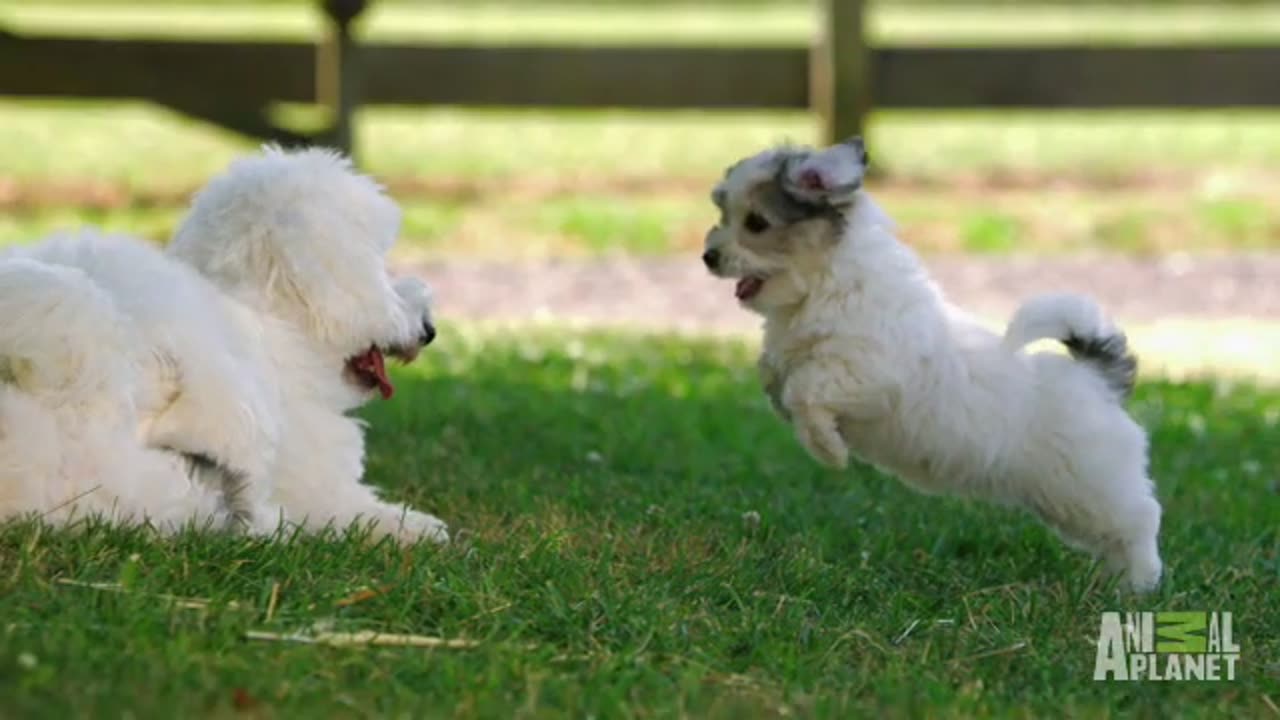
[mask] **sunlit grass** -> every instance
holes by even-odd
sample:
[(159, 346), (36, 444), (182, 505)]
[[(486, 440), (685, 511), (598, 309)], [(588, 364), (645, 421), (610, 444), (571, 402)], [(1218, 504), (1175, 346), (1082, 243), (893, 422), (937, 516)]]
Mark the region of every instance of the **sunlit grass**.
[[(571, 178), (608, 186), (626, 178), (710, 178), (747, 152), (781, 141), (814, 142), (817, 130), (813, 117), (803, 113), (560, 111), (504, 111), (372, 108), (359, 116), (358, 150), (367, 169), (388, 176)], [(1107, 179), (1128, 175), (1176, 174), (1190, 178), (1239, 183), (1231, 174), (1240, 169), (1266, 171), (1280, 164), (1280, 114), (1262, 111), (1191, 111), (1183, 112), (1036, 112), (879, 113), (869, 131), (874, 163), (891, 174), (943, 178), (970, 173), (1056, 173)], [(0, 148), (0, 173), (27, 179), (88, 179), (149, 188), (199, 181), (254, 143), (142, 104), (75, 102), (23, 102), (3, 99), (0, 103), (0, 127), (10, 141)]]
[[(1280, 177), (1280, 114), (1264, 111), (1110, 112), (1009, 112), (883, 112), (873, 115), (869, 138), (875, 167), (884, 174), (876, 192), (904, 228), (904, 238), (923, 251), (1036, 252), (1112, 251), (1148, 254), (1173, 250), (1272, 249), (1280, 245), (1280, 217), (1271, 209)], [(538, 255), (622, 250), (655, 253), (690, 250), (699, 243), (709, 217), (705, 194), (725, 167), (746, 153), (782, 141), (813, 142), (817, 127), (812, 115), (796, 112), (653, 112), (369, 108), (359, 115), (358, 148), (363, 167), (390, 183), (406, 206), (405, 247), (417, 255), (450, 253)], [(90, 223), (161, 239), (189, 194), (254, 142), (143, 104), (0, 101), (0, 204), (0, 242), (19, 242), (67, 226)], [(158, 18), (156, 26), (179, 32), (185, 12), (204, 29), (241, 17), (260, 16), (266, 29), (279, 17), (307, 18), (305, 5), (191, 7), (33, 5), (6, 9), (18, 16), (104, 28)], [(547, 12), (547, 23), (567, 23), (556, 12), (579, 18), (654, 11), (628, 5), (595, 11), (580, 5)], [(969, 10), (913, 9), (919, 18), (951, 18), (961, 27)], [(376, 13), (454, 12), (438, 6), (385, 4)], [(452, 14), (460, 22), (512, 9), (486, 4)], [(1018, 11), (1053, 26), (1063, 11), (1041, 8)], [(1160, 9), (1153, 17), (1199, 17), (1205, 8)], [(740, 13), (749, 10), (684, 8), (657, 15)], [(798, 13), (796, 5), (748, 9), (754, 13)], [(1089, 8), (1079, 12), (1129, 17), (1131, 10)], [(1262, 12), (1256, 8), (1222, 10), (1221, 17)]]

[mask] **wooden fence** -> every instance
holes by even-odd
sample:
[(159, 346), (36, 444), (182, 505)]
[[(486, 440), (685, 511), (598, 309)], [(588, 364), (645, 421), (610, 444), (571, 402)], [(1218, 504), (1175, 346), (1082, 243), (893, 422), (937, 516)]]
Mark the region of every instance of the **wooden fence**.
[[(1114, 108), (1280, 106), (1280, 47), (1118, 47), (1074, 46), (1000, 47), (868, 47), (863, 34), (864, 0), (824, 0), (824, 32), (811, 48), (717, 47), (499, 47), (357, 44), (350, 37), (351, 22), (364, 3), (328, 1), (331, 33), (320, 43), (156, 41), (26, 37), (0, 31), (0, 95), (149, 100), (254, 137), (292, 143), (319, 142), (350, 150), (352, 113), (359, 105), (423, 105), (663, 108), (813, 108), (824, 117), (827, 138), (842, 138), (859, 132), (868, 113), (877, 108)], [(316, 103), (332, 108), (332, 126), (310, 136), (272, 125), (267, 110), (279, 102)]]

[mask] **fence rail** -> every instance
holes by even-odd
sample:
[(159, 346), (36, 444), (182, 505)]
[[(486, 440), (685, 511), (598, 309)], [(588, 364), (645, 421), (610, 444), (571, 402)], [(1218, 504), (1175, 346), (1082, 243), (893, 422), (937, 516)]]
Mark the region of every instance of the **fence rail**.
[(492, 47), (353, 44), (344, 24), (336, 24), (334, 37), (321, 43), (211, 42), (29, 37), (0, 33), (0, 94), (20, 96), (147, 99), (253, 136), (288, 141), (317, 140), (273, 126), (266, 112), (274, 102), (321, 103), (336, 109), (335, 131), (327, 139), (348, 146), (350, 115), (357, 105), (427, 105), (668, 108), (817, 108), (827, 119), (828, 135), (841, 136), (858, 131), (871, 108), (1053, 108), (1248, 107), (1280, 105), (1280, 48), (1274, 47), (866, 47), (861, 38), (861, 0), (827, 0), (831, 28), (813, 48), (711, 47)]

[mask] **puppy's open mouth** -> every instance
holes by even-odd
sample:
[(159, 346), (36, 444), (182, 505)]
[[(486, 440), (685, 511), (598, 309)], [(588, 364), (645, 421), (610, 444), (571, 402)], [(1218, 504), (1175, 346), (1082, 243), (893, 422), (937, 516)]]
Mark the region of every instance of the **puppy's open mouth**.
[(385, 356), (389, 355), (405, 363), (412, 362), (418, 354), (418, 348), (396, 348), (384, 350), (372, 345), (367, 351), (349, 358), (346, 362), (345, 369), (354, 384), (366, 390), (377, 390), (383, 399), (389, 399), (393, 396), (395, 388), (389, 377), (386, 368)]
[(740, 301), (747, 301), (755, 297), (763, 288), (766, 278), (755, 276), (746, 276), (738, 280), (735, 287), (735, 296)]

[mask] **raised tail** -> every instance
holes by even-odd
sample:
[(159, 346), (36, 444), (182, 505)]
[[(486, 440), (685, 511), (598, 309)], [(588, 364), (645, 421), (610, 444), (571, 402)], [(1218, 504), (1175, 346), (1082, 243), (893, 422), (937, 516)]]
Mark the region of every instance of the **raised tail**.
[(1129, 350), (1126, 335), (1105, 317), (1098, 305), (1090, 298), (1074, 294), (1056, 293), (1036, 296), (1025, 302), (1014, 314), (1007, 327), (1003, 341), (1005, 348), (1018, 350), (1031, 342), (1042, 339), (1058, 340), (1065, 345), (1073, 359), (1091, 366), (1104, 380), (1120, 401), (1129, 399), (1136, 381), (1137, 357)]

